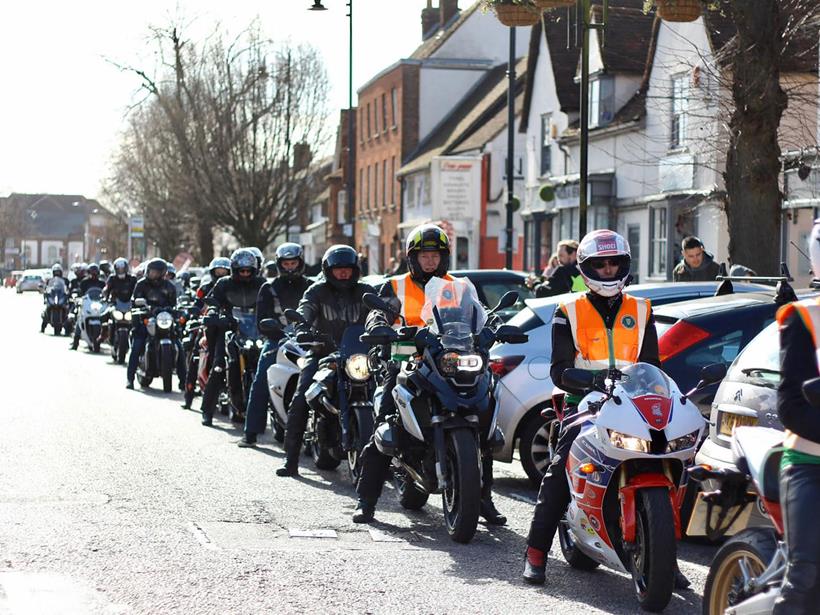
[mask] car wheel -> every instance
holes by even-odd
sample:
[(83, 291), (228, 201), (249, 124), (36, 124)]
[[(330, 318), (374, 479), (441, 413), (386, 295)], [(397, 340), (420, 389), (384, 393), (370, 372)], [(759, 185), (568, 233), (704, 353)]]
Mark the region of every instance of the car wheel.
[(541, 416), (540, 411), (536, 410), (527, 415), (519, 437), (519, 452), (523, 468), (533, 485), (539, 486), (550, 461), (550, 429), (551, 423)]

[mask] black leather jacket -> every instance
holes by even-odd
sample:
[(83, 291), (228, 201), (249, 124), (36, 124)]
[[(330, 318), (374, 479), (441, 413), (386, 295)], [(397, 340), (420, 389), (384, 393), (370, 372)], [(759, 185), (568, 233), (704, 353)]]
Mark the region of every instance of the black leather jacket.
[(175, 307), (177, 291), (175, 286), (169, 281), (164, 279), (151, 282), (146, 278), (142, 278), (136, 283), (132, 298), (132, 302), (137, 299), (142, 298), (146, 300), (148, 306), (152, 308), (161, 307)]
[(90, 288), (99, 288), (101, 289), (105, 287), (105, 282), (104, 282), (98, 278), (85, 277), (79, 284), (79, 293), (81, 296), (86, 294)]
[(105, 297), (109, 300), (129, 301), (133, 294), (137, 281), (135, 276), (127, 274), (121, 279), (115, 274), (111, 274), (107, 279), (103, 293)]
[(819, 377), (814, 344), (811, 334), (795, 310), (786, 320), (780, 330), (781, 381), (778, 387), (777, 405), (779, 417), (785, 428), (813, 442), (820, 442), (820, 410), (814, 408), (803, 396), (802, 385), (808, 380)]
[(308, 330), (312, 329), (329, 336), (338, 345), (347, 327), (351, 324), (364, 324), (368, 314), (368, 309), (361, 300), (365, 293), (374, 293), (375, 289), (365, 283), (356, 283), (350, 290), (338, 290), (325, 280), (320, 280), (311, 285), (305, 293), (297, 309), (306, 321), (306, 325), (300, 325), (300, 329)]
[(266, 283), (260, 288), (257, 299), (257, 322), (267, 319), (274, 319), (283, 327), (288, 325), (283, 313), (287, 309), (297, 309), (299, 303), (307, 289), (311, 286), (312, 282), (303, 276), (295, 278), (276, 277)]
[(265, 282), (265, 279), (259, 276), (252, 278), (246, 282), (234, 280), (232, 276), (225, 276), (217, 281), (206, 298), (206, 303), (225, 312), (230, 312), (231, 308), (236, 307), (247, 309), (255, 307), (259, 290)]

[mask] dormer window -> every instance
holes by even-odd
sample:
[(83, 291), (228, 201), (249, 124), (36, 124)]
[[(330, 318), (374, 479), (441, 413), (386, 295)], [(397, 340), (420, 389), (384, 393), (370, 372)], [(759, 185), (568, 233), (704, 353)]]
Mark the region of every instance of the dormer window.
[(614, 106), (614, 80), (613, 76), (601, 75), (591, 79), (589, 86), (589, 127), (594, 128), (606, 126), (613, 120), (615, 111)]

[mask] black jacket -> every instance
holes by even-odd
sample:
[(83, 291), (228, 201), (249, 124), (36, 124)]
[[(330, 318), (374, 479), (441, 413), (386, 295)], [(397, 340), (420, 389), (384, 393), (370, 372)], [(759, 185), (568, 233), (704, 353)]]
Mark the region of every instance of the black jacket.
[(808, 380), (819, 377), (814, 344), (810, 333), (795, 310), (786, 320), (780, 330), (781, 381), (778, 387), (778, 415), (785, 428), (804, 438), (820, 443), (820, 409), (812, 407), (802, 394), (802, 386)]
[(176, 304), (176, 288), (170, 281), (162, 279), (151, 283), (146, 277), (138, 280), (135, 286), (132, 298), (132, 302), (137, 299), (145, 299), (149, 308), (166, 307), (173, 308)]
[(703, 260), (700, 267), (693, 269), (683, 260), (673, 269), (673, 281), (678, 282), (712, 281), (716, 279), (720, 272), (720, 266), (714, 260), (712, 255), (704, 251)]
[(313, 329), (331, 337), (338, 346), (346, 328), (351, 324), (364, 324), (368, 314), (368, 309), (362, 302), (363, 295), (367, 293), (376, 293), (375, 289), (365, 283), (358, 283), (348, 290), (338, 290), (325, 280), (321, 280), (314, 283), (307, 289), (297, 309), (307, 323), (299, 329)]
[(234, 280), (232, 276), (228, 275), (219, 279), (206, 297), (206, 303), (228, 313), (234, 307), (249, 309), (255, 307), (259, 291), (265, 282), (264, 278), (257, 276), (252, 278), (246, 282)]
[[(371, 310), (367, 316), (366, 327), (369, 330), (376, 326), (383, 325), (393, 326), (396, 316), (401, 313), (401, 302), (395, 294), (392, 285), (390, 281), (386, 281), (379, 289), (378, 296), (384, 300), (395, 312), (392, 314), (388, 314), (381, 310)], [(406, 282), (417, 283), (408, 277)]]
[(256, 306), (258, 323), (265, 319), (274, 319), (283, 327), (287, 325), (287, 321), (284, 316), (284, 310), (289, 309), (297, 309), (306, 290), (311, 286), (312, 282), (303, 276), (295, 278), (287, 278), (278, 276), (262, 285), (258, 293)]
[[(575, 367), (576, 348), (567, 316), (563, 309), (559, 306), (556, 310), (553, 320), (552, 331), (552, 355), (550, 375), (554, 384), (571, 394), (582, 395), (583, 391), (573, 390), (562, 385), (562, 374), (565, 369)], [(660, 368), (660, 362), (657, 333), (655, 327), (653, 314), (651, 308), (646, 325), (641, 349), (639, 354), (638, 361), (648, 363)], [(607, 328), (612, 328), (622, 302), (621, 295), (611, 299), (606, 298), (588, 291), (587, 296), (603, 319)]]
[(110, 300), (129, 301), (132, 296), (137, 281), (135, 276), (127, 274), (121, 280), (116, 274), (112, 274), (108, 277), (103, 294)]
[(101, 289), (105, 287), (105, 282), (104, 282), (98, 278), (85, 277), (79, 284), (79, 293), (81, 296), (86, 294), (91, 288), (99, 288)]
[(573, 278), (577, 277), (581, 275), (576, 263), (568, 263), (557, 268), (550, 277), (549, 279), (535, 288), (536, 297), (543, 297), (572, 292)]

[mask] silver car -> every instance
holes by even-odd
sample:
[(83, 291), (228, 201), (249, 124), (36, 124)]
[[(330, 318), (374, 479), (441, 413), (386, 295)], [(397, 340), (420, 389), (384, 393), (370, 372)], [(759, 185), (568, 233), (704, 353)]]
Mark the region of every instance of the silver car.
[(17, 282), (16, 287), (17, 293), (20, 294), (25, 291), (37, 291), (41, 290), (44, 284), (44, 280), (43, 276), (32, 274), (25, 275)]
[[(552, 407), (552, 394), (555, 386), (550, 377), (552, 321), (557, 304), (572, 298), (572, 293), (552, 297), (526, 300), (526, 307), (508, 322), (512, 325), (516, 325), (530, 336), (526, 344), (497, 344), (490, 351), (490, 366), (500, 379), (496, 390), (499, 406), (498, 425), (505, 435), (505, 446), (495, 454), (495, 460), (511, 463), (517, 446), (523, 468), (533, 484), (539, 484), (550, 458), (549, 438), (549, 425), (540, 413)], [(715, 295), (719, 282), (692, 282), (688, 283), (664, 283), (640, 284), (628, 287), (627, 292), (635, 296), (649, 298), (655, 306)], [(734, 292), (772, 291), (772, 287), (749, 283), (734, 282)]]

